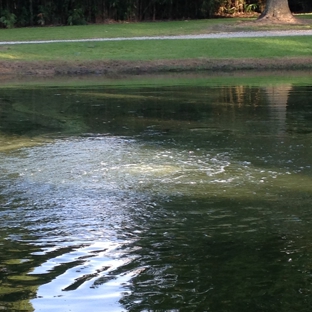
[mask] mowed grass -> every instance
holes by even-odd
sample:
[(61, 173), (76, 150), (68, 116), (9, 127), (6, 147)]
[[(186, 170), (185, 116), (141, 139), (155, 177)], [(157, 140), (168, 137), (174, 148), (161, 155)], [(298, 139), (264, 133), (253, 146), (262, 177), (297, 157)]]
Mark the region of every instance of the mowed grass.
[(156, 40), (100, 42), (74, 43), (29, 44), (6, 46), (0, 46), (0, 60), (23, 61), (87, 61), (110, 60), (139, 61), (207, 58), (213, 59), (232, 58), (266, 58), (297, 57), (312, 56), (312, 36), (301, 36), (297, 37), (247, 38), (213, 39), (179, 40)]
[[(278, 29), (282, 30), (287, 29), (312, 29), (312, 23), (297, 25), (260, 25), (253, 22), (256, 18), (220, 18), (218, 19), (195, 20), (175, 21), (124, 23), (104, 24), (81, 26), (66, 26), (44, 27), (34, 27), (7, 29), (0, 29), (0, 41), (22, 41), (45, 40), (79, 39), (102, 38), (128, 37), (141, 36), (164, 36), (190, 34), (194, 34), (213, 33), (222, 31), (249, 30)], [(304, 20), (308, 21), (312, 15), (305, 14), (298, 17)], [(252, 22), (247, 25), (243, 25), (247, 22)]]
[[(157, 40), (104, 42), (67, 43), (8, 45), (0, 45), (0, 60), (13, 61), (82, 61), (115, 60), (136, 61), (208, 58), (214, 59), (223, 58), (263, 58), (312, 56), (312, 37), (306, 36), (304, 37), (250, 38), (179, 40)], [(77, 26), (43, 27), (8, 29), (0, 29), (0, 41), (23, 41), (61, 39), (86, 39), (103, 38), (153, 36), (191, 34), (198, 34), (222, 31), (246, 30), (246, 20), (251, 21), (255, 19), (240, 19), (228, 18), (226, 19), (216, 19), (166, 22), (122, 23), (99, 25)], [(253, 30), (257, 29), (262, 30), (261, 26), (253, 26), (255, 23), (248, 23), (247, 30)], [(296, 29), (297, 25), (289, 25), (282, 28)], [(311, 15), (305, 15), (301, 17), (308, 20)]]
[(142, 36), (157, 36), (172, 35), (195, 34), (211, 32), (216, 27), (219, 25), (234, 25), (238, 22), (245, 20), (246, 19), (230, 19), (217, 19), (181, 21), (126, 23), (104, 24), (81, 26), (68, 26), (46, 27), (21, 28), (7, 29), (0, 29), (0, 41), (20, 41), (43, 40), (49, 40), (101, 38), (129, 37)]

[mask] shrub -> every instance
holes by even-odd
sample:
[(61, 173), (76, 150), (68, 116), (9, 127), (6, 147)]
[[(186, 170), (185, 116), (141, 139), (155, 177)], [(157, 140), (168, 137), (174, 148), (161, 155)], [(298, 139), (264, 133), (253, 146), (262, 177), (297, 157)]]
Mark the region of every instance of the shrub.
[(6, 28), (13, 28), (16, 22), (16, 15), (12, 13), (11, 13), (7, 10), (3, 10), (0, 19), (0, 23)]
[(68, 26), (69, 25), (86, 25), (87, 23), (85, 19), (83, 10), (80, 7), (79, 9), (75, 9), (72, 11), (71, 11), (67, 21)]

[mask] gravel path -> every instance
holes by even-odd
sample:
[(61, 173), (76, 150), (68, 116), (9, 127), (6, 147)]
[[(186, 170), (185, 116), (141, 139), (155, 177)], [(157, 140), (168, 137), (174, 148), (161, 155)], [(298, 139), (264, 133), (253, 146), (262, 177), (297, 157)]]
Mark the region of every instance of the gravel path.
[(0, 45), (32, 44), (55, 43), (78, 42), (99, 42), (112, 41), (149, 40), (164, 40), (199, 39), (205, 39), (228, 38), (244, 38), (267, 37), (272, 37), (295, 36), (312, 36), (312, 30), (288, 30), (286, 31), (261, 31), (239, 32), (225, 32), (208, 34), (194, 35), (163, 36), (147, 37), (130, 37), (108, 38), (82, 39), (62, 40), (49, 40), (27, 41), (12, 41), (0, 42)]

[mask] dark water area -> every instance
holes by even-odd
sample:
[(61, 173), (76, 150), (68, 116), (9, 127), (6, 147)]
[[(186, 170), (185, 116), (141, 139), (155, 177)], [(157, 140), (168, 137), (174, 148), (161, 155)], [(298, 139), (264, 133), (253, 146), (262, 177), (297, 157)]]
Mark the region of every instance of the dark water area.
[(252, 84), (214, 85), (208, 82), (199, 84), (125, 85), (119, 83), (70, 86), (15, 85), (0, 88), (0, 307), (5, 311), (90, 311), (94, 312), (189, 311), (239, 312), (248, 311), (310, 311), (312, 307), (312, 208), (312, 83)]

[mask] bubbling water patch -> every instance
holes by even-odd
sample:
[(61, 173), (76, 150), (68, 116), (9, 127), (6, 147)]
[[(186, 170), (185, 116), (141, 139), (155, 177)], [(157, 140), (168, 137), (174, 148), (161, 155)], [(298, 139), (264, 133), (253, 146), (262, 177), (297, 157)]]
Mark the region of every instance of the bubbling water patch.
[(1, 163), (2, 170), (9, 178), (18, 174), (17, 180), (32, 193), (50, 191), (57, 192), (70, 188), (73, 196), (94, 191), (113, 192), (126, 191), (162, 195), (186, 195), (191, 193), (195, 195), (206, 195), (208, 187), (210, 193), (218, 194), (222, 191), (227, 190), (237, 191), (242, 188), (251, 191), (256, 185), (260, 185), (287, 173), (254, 167), (248, 160), (236, 160), (235, 155), (220, 151), (214, 150), (208, 152), (200, 149), (193, 151), (175, 147), (171, 149), (157, 144), (146, 144), (132, 139), (113, 137), (98, 137), (94, 138), (73, 138), (31, 148), (26, 148), (17, 153), (6, 156), (6, 161)]

